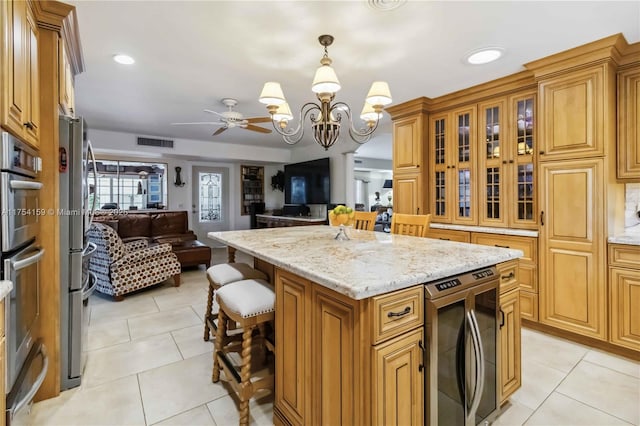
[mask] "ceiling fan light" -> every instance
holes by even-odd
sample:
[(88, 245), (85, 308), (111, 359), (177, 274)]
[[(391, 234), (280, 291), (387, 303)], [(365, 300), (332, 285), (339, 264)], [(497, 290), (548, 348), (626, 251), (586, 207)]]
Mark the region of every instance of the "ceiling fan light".
[(289, 105), (286, 102), (278, 106), (278, 108), (276, 112), (272, 117), (273, 121), (278, 122), (285, 121), (289, 121), (293, 119), (293, 116), (290, 109)]
[(259, 98), (259, 102), (268, 105), (280, 105), (286, 102), (283, 92), (279, 83), (275, 82), (266, 82), (263, 87), (262, 91)]
[(380, 81), (373, 82), (369, 91), (366, 98), (366, 102), (373, 106), (384, 106), (390, 104), (392, 101), (390, 90), (387, 82)]
[(336, 74), (332, 67), (328, 65), (321, 65), (316, 71), (312, 85), (312, 91), (316, 93), (335, 93), (341, 89), (341, 87)]
[(371, 104), (365, 102), (361, 113), (360, 116), (361, 119), (367, 122), (374, 122), (378, 121), (379, 117), (379, 113), (376, 112)]

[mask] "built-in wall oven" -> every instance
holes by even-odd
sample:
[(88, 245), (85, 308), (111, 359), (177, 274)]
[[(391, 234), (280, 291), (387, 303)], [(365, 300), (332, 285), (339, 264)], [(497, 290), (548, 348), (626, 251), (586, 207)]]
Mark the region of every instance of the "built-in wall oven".
[(5, 299), (5, 323), (6, 343), (5, 347), (6, 375), (7, 424), (9, 424), (14, 414), (31, 401), (45, 377), (48, 364), (45, 347), (38, 341), (34, 341), (35, 331), (40, 312), (40, 285), (41, 277), (40, 264), (44, 251), (38, 244), (39, 218), (46, 213), (39, 206), (39, 192), (43, 185), (38, 180), (40, 162), (37, 152), (4, 131), (1, 135), (0, 158), (0, 227), (2, 278), (12, 282), (13, 288), (11, 292)]
[(428, 373), (425, 383), (425, 424), (433, 426), (473, 426), (490, 421), (497, 415), (498, 406), (497, 344), (499, 275), (493, 266), (425, 285), (426, 309), (426, 335), (429, 349), (425, 353), (425, 365)]

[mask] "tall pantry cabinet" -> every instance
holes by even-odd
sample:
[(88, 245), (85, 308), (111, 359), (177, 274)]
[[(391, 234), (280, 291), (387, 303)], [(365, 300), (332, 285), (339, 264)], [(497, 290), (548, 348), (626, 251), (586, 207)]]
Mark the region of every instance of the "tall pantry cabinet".
[(419, 98), (400, 105), (390, 107), (386, 109), (393, 121), (393, 169), (394, 213), (417, 214), (424, 214), (428, 213), (427, 204), (427, 180), (428, 170), (427, 153), (428, 117), (427, 113), (429, 98)]
[(539, 230), (539, 323), (601, 340), (607, 340), (607, 299), (606, 252), (607, 236), (621, 230), (622, 225), (611, 212), (624, 210), (624, 186), (615, 182), (616, 134), (616, 85), (615, 58), (619, 57), (623, 47), (621, 37), (614, 36), (524, 65), (533, 72), (538, 83), (538, 132), (540, 139), (538, 146)]

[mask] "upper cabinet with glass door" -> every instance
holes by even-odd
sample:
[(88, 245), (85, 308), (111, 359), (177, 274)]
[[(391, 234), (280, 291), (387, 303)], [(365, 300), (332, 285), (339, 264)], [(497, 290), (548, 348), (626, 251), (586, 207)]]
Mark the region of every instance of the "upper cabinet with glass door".
[(429, 179), (432, 221), (435, 222), (473, 225), (477, 224), (476, 175), (475, 166), (477, 154), (476, 149), (476, 106), (470, 106), (431, 116), (430, 137), (430, 175)]
[(537, 221), (535, 195), (534, 158), (534, 120), (535, 92), (530, 92), (501, 98), (479, 104), (480, 125), (478, 131), (478, 137), (481, 142), (479, 165), (480, 204), (479, 221), (480, 225), (489, 226), (523, 228), (535, 228)]

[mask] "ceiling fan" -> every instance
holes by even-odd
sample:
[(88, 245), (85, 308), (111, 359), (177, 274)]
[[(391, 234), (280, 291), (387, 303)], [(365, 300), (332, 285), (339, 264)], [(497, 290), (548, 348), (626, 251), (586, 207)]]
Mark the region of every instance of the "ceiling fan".
[(237, 99), (228, 98), (224, 98), (220, 101), (228, 108), (228, 110), (220, 113), (212, 110), (206, 109), (203, 111), (220, 116), (219, 121), (201, 122), (171, 123), (171, 125), (220, 125), (222, 127), (214, 132), (212, 136), (218, 135), (230, 128), (241, 128), (252, 131), (263, 133), (271, 133), (272, 130), (254, 125), (253, 123), (258, 123), (269, 122), (273, 119), (270, 117), (251, 117), (245, 118), (242, 113), (235, 111), (234, 108), (238, 103)]

